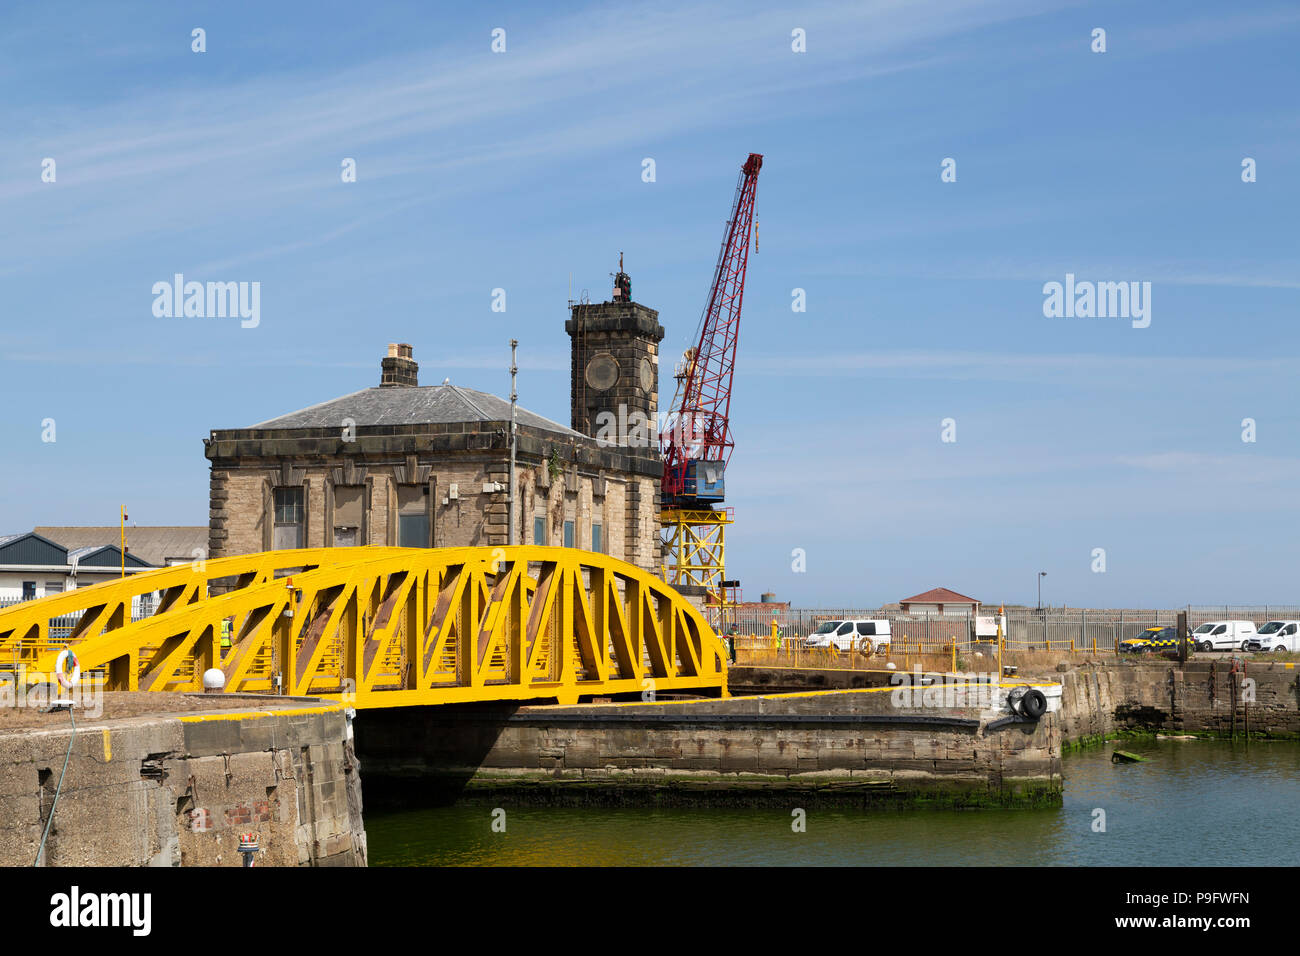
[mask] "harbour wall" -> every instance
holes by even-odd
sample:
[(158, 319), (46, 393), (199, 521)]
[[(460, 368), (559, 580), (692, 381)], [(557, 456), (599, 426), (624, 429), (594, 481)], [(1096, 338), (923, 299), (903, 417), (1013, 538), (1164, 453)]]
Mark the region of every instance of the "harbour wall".
[[(1284, 737), (1300, 736), (1300, 697), (1297, 693), (1297, 664), (1256, 658), (1245, 662), (1244, 670), (1233, 672), (1230, 659), (1191, 660), (1182, 665), (1170, 660), (1132, 660), (1082, 663), (1037, 676), (1044, 680), (1060, 681), (1062, 706), (1058, 718), (1062, 743), (1067, 746), (1129, 732), (1224, 735), (1249, 731), (1253, 735)], [(730, 669), (729, 686), (733, 693), (768, 693), (886, 686), (903, 671), (745, 666)]]
[(1244, 672), (1233, 672), (1227, 660), (1190, 661), (1181, 666), (1171, 661), (1084, 665), (1059, 675), (1062, 681), (1061, 733), (1066, 746), (1085, 743), (1128, 732), (1147, 732), (1225, 736), (1246, 732), (1258, 736), (1289, 738), (1300, 736), (1300, 698), (1297, 694), (1297, 666), (1285, 662), (1253, 660), (1246, 663)]
[[(260, 848), (255, 865), (365, 865), (366, 851), (359, 780), (342, 707), (316, 700), (223, 700), (216, 709), (200, 695), (129, 694), (122, 697), (147, 698), (155, 711), (199, 698), (199, 711), (78, 721), (74, 738), (67, 713), (45, 714), (23, 726), (0, 726), (0, 866), (31, 866), (53, 810), (53, 819), (40, 860), (46, 866), (243, 866), (238, 847), (241, 833), (256, 833)], [(114, 694), (106, 694), (105, 715), (124, 708)]]
[(915, 706), (899, 706), (890, 690), (741, 697), (707, 701), (580, 705), (573, 707), (453, 707), (367, 711), (357, 717), (356, 732), (369, 799), (400, 803), (414, 799), (441, 802), (510, 798), (530, 804), (788, 804), (791, 799), (814, 804), (889, 806), (1027, 806), (1059, 804), (1061, 789), (1060, 738), (1054, 712), (1035, 722), (982, 706), (922, 706), (919, 687)]

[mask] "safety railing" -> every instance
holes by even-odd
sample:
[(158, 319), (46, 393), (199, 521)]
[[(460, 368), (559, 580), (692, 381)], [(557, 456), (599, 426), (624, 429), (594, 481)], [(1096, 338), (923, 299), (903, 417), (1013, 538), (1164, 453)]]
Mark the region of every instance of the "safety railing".
[(919, 639), (906, 634), (892, 635), (888, 641), (874, 641), (869, 654), (858, 648), (808, 647), (805, 637), (750, 635), (730, 635), (724, 639), (733, 648), (736, 665), (785, 667), (875, 670), (890, 667), (908, 669), (916, 667), (957, 671), (996, 671), (1000, 657), (1004, 665), (1053, 664), (1063, 659), (1111, 658), (1118, 653), (1116, 647), (1093, 640), (1084, 642), (1073, 639), (1002, 639), (1000, 649), (998, 640), (976, 640), (951, 637), (937, 640)]

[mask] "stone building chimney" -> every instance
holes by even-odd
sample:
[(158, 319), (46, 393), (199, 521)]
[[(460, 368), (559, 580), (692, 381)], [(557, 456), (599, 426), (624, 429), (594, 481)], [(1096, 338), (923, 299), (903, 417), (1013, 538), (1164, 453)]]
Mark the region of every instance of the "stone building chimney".
[(381, 361), (381, 387), (394, 386), (403, 386), (412, 387), (418, 385), (418, 364), (413, 359), (413, 347), (409, 344), (388, 344), (388, 355)]

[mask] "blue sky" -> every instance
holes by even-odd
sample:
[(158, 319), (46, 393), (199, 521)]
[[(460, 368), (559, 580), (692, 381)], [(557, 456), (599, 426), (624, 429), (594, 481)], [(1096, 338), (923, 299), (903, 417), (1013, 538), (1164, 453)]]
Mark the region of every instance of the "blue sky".
[[(1300, 12), (1293, 4), (970, 2), (819, 3), (479, 4), (7, 4), (0, 13), (0, 288), (3, 292), (0, 532), (47, 524), (112, 524), (123, 501), (138, 524), (205, 524), (208, 473), (200, 442), (210, 428), (243, 426), (378, 382), (378, 362), (388, 341), (413, 342), (422, 377), (508, 394), (508, 339), (519, 338), (521, 404), (566, 422), (568, 280), (603, 299), (622, 250), (637, 300), (660, 310), (666, 362), (687, 346), (704, 301), (739, 167), (750, 150), (766, 155), (756, 201), (761, 246), (750, 262), (734, 395), (730, 567), (751, 598), (768, 589), (803, 606), (874, 605), (942, 585), (990, 602), (1034, 602), (1036, 571), (1047, 570), (1044, 599), (1073, 607), (1295, 602), (1300, 471), (1296, 314), (1300, 299), (1300, 116), (1295, 112)], [(151, 286), (179, 271), (191, 279), (261, 282), (261, 321), (155, 318)], [(1122, 318), (1044, 318), (1044, 282), (1088, 280), (1151, 282), (1151, 326), (1139, 330)], [(339, 181), (344, 157), (357, 160), (357, 183)], [(956, 159), (957, 182), (940, 182), (943, 158)], [(489, 310), (495, 287), (507, 289), (507, 312)], [(191, 52), (192, 28), (206, 29), (206, 53)], [(1242, 158), (1256, 160), (1257, 182), (1241, 182)], [(806, 289), (807, 312), (791, 312), (792, 289)], [(506, 29), (506, 53), (490, 52), (495, 27)], [(56, 182), (41, 182), (43, 158), (56, 159)], [(956, 420), (956, 442), (941, 442), (942, 419)], [(1092, 572), (1094, 547), (1106, 549), (1106, 573)], [(806, 30), (807, 52), (791, 51), (793, 29)], [(1257, 441), (1242, 442), (1242, 419), (1256, 420)], [(644, 157), (656, 160), (656, 182), (641, 181)], [(1106, 53), (1090, 50), (1096, 27), (1106, 29)], [(45, 418), (55, 419), (57, 442), (41, 441)], [(804, 549), (807, 572), (792, 571), (793, 549)]]

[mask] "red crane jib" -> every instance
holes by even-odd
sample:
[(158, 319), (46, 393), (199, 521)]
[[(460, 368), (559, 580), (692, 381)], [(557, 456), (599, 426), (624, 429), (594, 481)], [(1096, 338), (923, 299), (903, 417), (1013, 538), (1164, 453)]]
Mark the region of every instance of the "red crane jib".
[(762, 165), (762, 154), (750, 153), (742, 168), (703, 319), (700, 337), (688, 365), (681, 402), (660, 439), (664, 468), (661, 491), (667, 496), (680, 496), (685, 492), (688, 466), (692, 460), (726, 463), (734, 447), (729, 423), (730, 401), (752, 224), (757, 177)]

